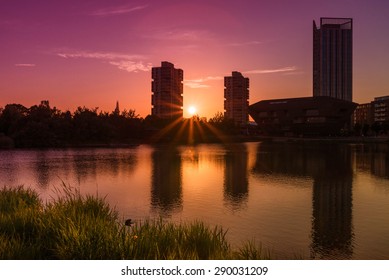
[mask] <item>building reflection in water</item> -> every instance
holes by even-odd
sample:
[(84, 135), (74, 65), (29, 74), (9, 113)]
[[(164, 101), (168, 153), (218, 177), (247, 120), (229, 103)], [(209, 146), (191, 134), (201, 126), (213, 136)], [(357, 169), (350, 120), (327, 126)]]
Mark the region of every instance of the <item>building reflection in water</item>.
[(323, 170), (314, 174), (313, 197), (312, 241), (311, 248), (311, 258), (316, 259), (326, 259), (330, 258), (347, 259), (351, 259), (353, 252), (352, 200), (352, 178), (353, 174), (352, 167), (350, 146), (327, 146), (325, 152), (321, 152), (321, 157), (316, 159), (321, 161)]
[(246, 146), (243, 144), (239, 144), (231, 146), (228, 150), (227, 148), (224, 162), (225, 163), (224, 174), (224, 200), (230, 209), (234, 211), (241, 209), (244, 203), (246, 203), (248, 198), (248, 152)]
[(156, 148), (152, 154), (152, 175), (151, 198), (151, 206), (153, 210), (160, 211), (162, 215), (168, 215), (172, 212), (182, 209), (182, 161), (180, 153), (177, 148), (164, 148), (160, 149)]
[(376, 144), (363, 145), (359, 145), (355, 146), (356, 153), (356, 157), (357, 169), (374, 175), (381, 178), (389, 178), (389, 146), (385, 143), (374, 143)]
[(252, 172), (269, 175), (274, 174), (292, 176), (307, 176), (313, 179), (312, 204), (311, 253), (311, 258), (316, 259), (336, 258), (347, 259), (351, 258), (353, 253), (352, 198), (352, 159), (350, 147), (346, 145), (309, 143), (261, 143), (258, 147), (257, 160)]

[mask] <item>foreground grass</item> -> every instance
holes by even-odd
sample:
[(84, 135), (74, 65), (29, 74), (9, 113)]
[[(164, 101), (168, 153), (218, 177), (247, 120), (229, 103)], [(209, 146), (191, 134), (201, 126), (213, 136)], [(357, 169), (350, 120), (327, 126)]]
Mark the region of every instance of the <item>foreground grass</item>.
[(108, 205), (104, 199), (91, 196), (83, 196), (76, 192), (65, 188), (62, 196), (54, 201), (44, 204), (39, 198), (38, 194), (30, 189), (4, 187), (0, 192), (0, 259), (146, 259), (164, 260), (175, 259), (258, 259), (269, 258), (269, 254), (263, 254), (262, 250), (252, 242), (247, 242), (236, 250), (232, 250), (230, 245), (226, 239), (226, 231), (219, 227), (211, 228), (198, 220), (188, 224), (176, 224), (159, 220), (146, 220), (128, 227), (119, 221), (117, 212)]

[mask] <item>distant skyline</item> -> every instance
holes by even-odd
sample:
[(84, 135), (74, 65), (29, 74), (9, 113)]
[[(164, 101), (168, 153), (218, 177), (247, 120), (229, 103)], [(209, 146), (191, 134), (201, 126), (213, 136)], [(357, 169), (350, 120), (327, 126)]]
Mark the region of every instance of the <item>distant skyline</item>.
[(206, 1), (172, 0), (159, 1), (89, 0), (46, 1), (40, 0), (0, 0), (0, 108), (10, 103), (19, 103), (28, 107), (46, 100), (61, 110), (75, 110), (78, 105), (105, 111), (113, 111), (118, 100), (121, 109), (133, 109), (144, 118), (151, 113), (151, 67), (160, 65), (161, 61), (168, 61), (184, 71), (184, 116), (188, 116), (188, 107), (195, 106), (199, 115), (210, 118), (217, 112), (223, 112), (224, 77), (237, 70), (250, 79), (250, 104), (266, 99), (312, 96), (312, 25), (314, 20), (319, 21), (321, 17), (334, 17), (353, 18), (353, 101), (360, 103), (370, 102), (374, 97), (389, 95), (389, 81), (386, 68), (389, 64), (389, 39), (385, 32), (389, 27), (387, 16), (389, 2), (382, 0), (338, 0), (328, 1), (306, 0), (295, 1), (279, 0), (270, 1), (246, 0), (241, 1), (221, 0)]

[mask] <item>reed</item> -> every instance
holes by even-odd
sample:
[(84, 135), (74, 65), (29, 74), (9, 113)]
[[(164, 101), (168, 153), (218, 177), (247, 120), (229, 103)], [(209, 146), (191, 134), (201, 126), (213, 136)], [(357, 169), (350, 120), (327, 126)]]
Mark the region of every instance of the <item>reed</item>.
[(248, 260), (256, 260), (260, 259), (264, 260), (264, 259), (268, 260), (271, 259), (271, 255), (270, 251), (263, 248), (261, 244), (256, 244), (258, 243), (254, 240), (248, 240), (250, 241), (245, 241), (241, 247), (235, 252), (235, 259)]
[(176, 224), (162, 219), (146, 220), (136, 223), (129, 227), (119, 220), (117, 211), (109, 206), (104, 198), (93, 196), (83, 196), (77, 191), (65, 186), (62, 190), (62, 194), (59, 198), (47, 203), (43, 203), (35, 191), (18, 187), (14, 188), (4, 187), (0, 192), (0, 259), (106, 259), (152, 259), (156, 260), (183, 259), (259, 259), (263, 258), (262, 250), (252, 243), (248, 243), (238, 250), (233, 250), (226, 238), (226, 231), (219, 227), (210, 227), (200, 221)]

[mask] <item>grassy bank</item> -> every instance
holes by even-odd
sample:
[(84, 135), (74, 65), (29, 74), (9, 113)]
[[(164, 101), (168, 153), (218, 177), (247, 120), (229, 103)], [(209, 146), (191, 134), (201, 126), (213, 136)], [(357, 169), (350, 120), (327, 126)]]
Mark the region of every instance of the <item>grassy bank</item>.
[(199, 221), (185, 224), (176, 224), (159, 220), (147, 220), (133, 224), (131, 227), (125, 226), (123, 222), (118, 219), (118, 213), (105, 202), (102, 198), (90, 196), (83, 196), (76, 192), (64, 188), (62, 195), (54, 201), (49, 203), (43, 203), (35, 191), (20, 187), (14, 188), (4, 187), (0, 192), (0, 259), (148, 259), (256, 259), (269, 258), (268, 254), (264, 254), (253, 242), (245, 242), (240, 249), (233, 250), (226, 238), (226, 231), (218, 227), (212, 228)]

